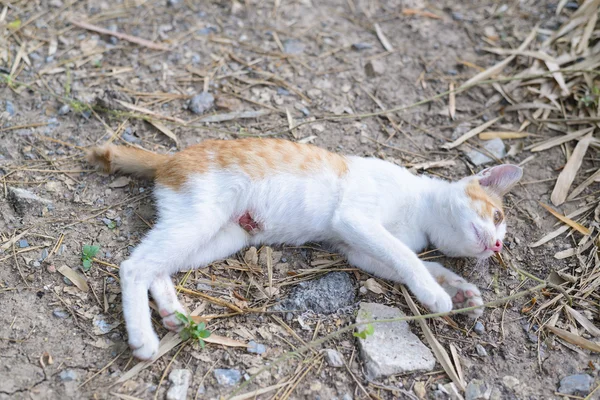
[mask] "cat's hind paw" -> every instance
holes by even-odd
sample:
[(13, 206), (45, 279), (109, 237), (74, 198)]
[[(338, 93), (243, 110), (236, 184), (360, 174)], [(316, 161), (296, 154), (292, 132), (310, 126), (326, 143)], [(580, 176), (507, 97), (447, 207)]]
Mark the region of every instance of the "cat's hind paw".
[(134, 357), (141, 360), (150, 360), (154, 358), (158, 353), (159, 344), (159, 340), (157, 336), (153, 331), (145, 335), (144, 334), (134, 337), (130, 337), (128, 342), (131, 349)]

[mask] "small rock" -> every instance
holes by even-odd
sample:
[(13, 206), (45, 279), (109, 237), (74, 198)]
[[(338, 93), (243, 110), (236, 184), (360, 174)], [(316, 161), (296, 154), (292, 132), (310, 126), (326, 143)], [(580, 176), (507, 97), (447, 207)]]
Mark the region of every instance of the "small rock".
[(41, 264), (39, 261), (34, 261), (32, 264), (33, 267), (38, 268), (42, 265)]
[(455, 128), (451, 136), (452, 141), (457, 139), (466, 133), (471, 129), (471, 125), (467, 122), (462, 122)]
[(8, 187), (8, 199), (17, 213), (22, 217), (28, 210), (30, 214), (36, 215), (40, 212), (35, 212), (37, 208), (43, 205), (48, 206), (52, 206), (52, 201), (42, 198), (30, 191), (20, 188)]
[(233, 386), (237, 384), (241, 379), (241, 374), (239, 370), (233, 369), (215, 369), (213, 373), (217, 381), (220, 385), (227, 386)]
[(594, 379), (590, 375), (586, 374), (578, 374), (565, 377), (560, 381), (560, 386), (558, 392), (565, 394), (572, 395), (578, 394), (579, 395), (586, 395), (590, 392), (592, 383)]
[(452, 18), (456, 21), (462, 21), (464, 18), (464, 16), (459, 12), (452, 12)]
[(64, 104), (63, 107), (62, 105), (58, 111), (58, 115), (64, 115), (68, 114), (71, 110), (69, 105), (68, 104)]
[(507, 375), (502, 378), (503, 383), (506, 387), (510, 389), (514, 389), (520, 382), (516, 377), (508, 375)]
[(18, 241), (18, 244), (19, 248), (25, 248), (29, 247), (28, 241), (26, 239), (22, 239)]
[(474, 347), (476, 347), (476, 350), (479, 356), (483, 357), (487, 357), (488, 355), (487, 351), (485, 349), (481, 344), (478, 344)]
[[(486, 151), (486, 153), (492, 154), (495, 158), (500, 159), (504, 158), (506, 155), (506, 148), (504, 143), (501, 138), (496, 138), (491, 140), (487, 141), (483, 147)], [(467, 151), (466, 155), (470, 160), (473, 164), (477, 166), (486, 164), (495, 161), (483, 153), (473, 149), (474, 150)]]
[(76, 380), (78, 375), (77, 375), (76, 371), (69, 369), (60, 372), (59, 376), (62, 381), (65, 382), (75, 381)]
[(190, 370), (184, 369), (173, 369), (169, 375), (169, 381), (171, 382), (171, 386), (168, 391), (166, 395), (166, 400), (186, 400), (189, 387), (190, 381), (192, 374)]
[(336, 368), (343, 367), (344, 365), (343, 357), (337, 350), (331, 349), (326, 349), (321, 352), (325, 353), (325, 357), (327, 362), (329, 366)]
[(121, 136), (122, 139), (130, 143), (136, 143), (140, 142), (140, 139), (133, 135), (130, 130), (125, 130)]
[(47, 267), (47, 271), (50, 273), (55, 273), (56, 271), (56, 267), (53, 265), (48, 265)]
[(370, 49), (373, 47), (371, 44), (367, 43), (356, 43), (352, 44), (352, 49), (358, 51)]
[(319, 314), (330, 314), (335, 312), (342, 308), (347, 307), (353, 304), (355, 300), (355, 291), (352, 281), (347, 273), (343, 272), (331, 272), (318, 279), (302, 282), (293, 289), (289, 297), (277, 306), (276, 309), (288, 311), (304, 311), (311, 310)]
[(214, 106), (214, 99), (213, 95), (207, 92), (203, 92), (197, 95), (196, 95), (191, 99), (189, 104), (189, 108), (193, 113), (198, 114), (203, 114)]
[(287, 54), (299, 54), (303, 52), (305, 47), (305, 46), (300, 40), (296, 39), (288, 39), (283, 41), (284, 52)]
[(468, 384), (465, 390), (465, 397), (464, 395), (465, 400), (485, 400), (489, 399), (491, 392), (491, 388), (488, 388), (485, 382), (481, 380), (475, 379)]
[(59, 308), (60, 309), (56, 309), (53, 311), (53, 315), (58, 318), (63, 319), (68, 318), (69, 314), (69, 313), (64, 310)]
[(379, 60), (370, 60), (365, 66), (365, 72), (368, 77), (375, 77), (383, 75), (385, 72), (385, 65), (383, 61)]
[[(405, 374), (420, 371), (431, 371), (435, 366), (435, 358), (429, 349), (419, 339), (416, 335), (411, 332), (408, 323), (404, 321), (384, 323), (375, 325), (374, 333), (365, 339), (358, 339), (362, 357), (365, 363), (366, 372), (368, 379), (376, 379), (390, 375)], [(355, 323), (376, 319), (383, 319), (403, 317), (404, 315), (399, 309), (375, 303), (361, 303)]]
[(473, 330), (479, 335), (483, 335), (485, 332), (485, 328), (483, 324), (479, 321), (477, 321), (474, 326)]
[(262, 354), (266, 352), (266, 347), (262, 344), (256, 343), (255, 341), (251, 341), (248, 343), (248, 347), (247, 351), (251, 353), (260, 354)]
[(40, 255), (40, 257), (39, 261), (44, 261), (49, 255), (48, 249), (43, 249)]
[(10, 115), (8, 116), (14, 116), (15, 112), (14, 106), (12, 102), (8, 100), (6, 100), (5, 107), (6, 112)]
[(347, 393), (346, 392), (342, 398), (342, 400), (353, 400), (353, 398), (351, 394)]
[(427, 398), (427, 394), (425, 386), (425, 382), (419, 381), (418, 381), (414, 383), (413, 390), (419, 399), (425, 399)]

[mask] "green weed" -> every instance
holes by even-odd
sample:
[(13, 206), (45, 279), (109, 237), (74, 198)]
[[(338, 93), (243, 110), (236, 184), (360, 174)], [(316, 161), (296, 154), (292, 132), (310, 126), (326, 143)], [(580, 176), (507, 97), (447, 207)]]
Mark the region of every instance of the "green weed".
[(82, 264), (84, 271), (88, 271), (91, 267), (93, 259), (98, 252), (99, 250), (99, 246), (89, 245), (84, 245), (82, 249), (82, 254), (81, 258), (82, 260)]

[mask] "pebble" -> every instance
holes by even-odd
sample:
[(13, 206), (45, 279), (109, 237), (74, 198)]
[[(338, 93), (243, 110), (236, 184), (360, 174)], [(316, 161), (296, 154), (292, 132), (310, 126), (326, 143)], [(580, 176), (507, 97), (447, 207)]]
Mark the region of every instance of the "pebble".
[(326, 360), (329, 366), (336, 368), (339, 368), (344, 366), (343, 356), (336, 350), (332, 349), (325, 349), (321, 351), (325, 354), (325, 356)]
[[(506, 155), (506, 147), (503, 141), (499, 138), (495, 138), (486, 142), (483, 147), (484, 149), (498, 159), (503, 159)], [(467, 156), (473, 164), (477, 166), (486, 164), (495, 161), (489, 157), (485, 154), (473, 149), (466, 152)]]
[(140, 141), (140, 139), (135, 136), (130, 132), (125, 131), (121, 136), (122, 139), (130, 143), (139, 143)]
[(265, 345), (254, 342), (256, 341), (251, 341), (248, 343), (248, 347), (247, 351), (251, 353), (259, 354), (263, 354), (267, 351)]
[(7, 113), (11, 116), (12, 116), (16, 113), (15, 112), (14, 106), (12, 102), (8, 100), (6, 100), (5, 109)]
[(294, 39), (288, 39), (283, 41), (284, 53), (289, 54), (299, 54), (303, 52), (305, 48), (305, 46), (300, 40)]
[(190, 100), (189, 107), (190, 111), (196, 114), (203, 114), (214, 106), (214, 96), (207, 92), (203, 92), (197, 95), (196, 95)]
[(239, 370), (233, 369), (215, 369), (213, 373), (218, 383), (223, 386), (233, 386), (237, 384), (241, 379), (241, 374)]
[(510, 389), (514, 389), (520, 382), (516, 377), (508, 375), (507, 375), (502, 378), (503, 383), (506, 387)]
[(65, 245), (61, 245), (59, 248), (58, 252), (57, 253), (59, 256), (64, 254), (66, 250), (66, 246)]
[(18, 244), (19, 248), (25, 248), (29, 247), (28, 241), (24, 239), (22, 239), (18, 241)]
[(53, 315), (58, 318), (63, 319), (68, 318), (69, 314), (69, 313), (64, 310), (59, 308), (60, 309), (56, 309), (53, 311)]
[[(363, 339), (358, 338), (361, 355), (364, 361), (368, 379), (377, 379), (391, 375), (406, 374), (418, 371), (431, 371), (435, 366), (436, 361), (430, 349), (422, 343), (418, 337), (412, 332), (406, 320), (374, 325), (374, 333)], [(376, 303), (360, 303), (360, 308), (357, 314), (356, 323), (369, 320), (396, 318), (405, 316), (400, 309)]]
[(41, 264), (39, 261), (34, 261), (32, 264), (33, 267), (38, 268), (42, 265)]
[(474, 326), (473, 330), (479, 335), (483, 335), (485, 332), (485, 328), (483, 324), (479, 321), (477, 321)]
[(474, 347), (476, 347), (476, 350), (479, 356), (483, 357), (487, 357), (488, 355), (487, 351), (486, 350), (481, 344), (478, 344)]
[(590, 392), (592, 383), (594, 379), (590, 375), (586, 374), (578, 374), (565, 377), (560, 381), (560, 386), (558, 392), (569, 395), (573, 395), (577, 394), (582, 395), (586, 395)]
[(358, 51), (370, 49), (373, 47), (371, 44), (367, 43), (356, 43), (352, 44), (352, 49)]
[(38, 215), (40, 206), (44, 205), (48, 207), (52, 206), (52, 201), (43, 198), (28, 190), (19, 188), (9, 187), (8, 190), (8, 198), (19, 215), (23, 216), (27, 212)]
[(280, 310), (299, 311), (305, 311), (310, 310), (319, 314), (331, 314), (343, 308), (354, 304), (355, 300), (355, 291), (353, 283), (349, 275), (345, 272), (333, 272), (325, 275), (321, 278), (303, 282), (296, 286), (292, 291), (289, 297), (278, 305), (276, 309)]
[(171, 386), (168, 391), (166, 395), (166, 400), (186, 400), (192, 373), (189, 369), (173, 369), (169, 375), (169, 381), (171, 382)]
[(76, 371), (69, 369), (60, 372), (59, 376), (62, 381), (65, 382), (75, 381), (76, 380), (78, 375), (77, 375)]
[(488, 390), (486, 383), (482, 380), (474, 379), (468, 384), (465, 390), (465, 397), (464, 395), (465, 400), (485, 400), (489, 399), (489, 396), (492, 390)]
[(371, 60), (366, 63), (365, 67), (365, 72), (367, 76), (372, 78), (375, 77), (383, 75), (385, 72), (385, 65), (383, 61), (379, 60)]
[(40, 257), (39, 261), (43, 261), (47, 258), (49, 254), (48, 249), (43, 249), (40, 255)]
[(67, 104), (63, 104), (58, 111), (58, 115), (64, 115), (68, 114), (71, 110), (69, 105)]
[(284, 88), (278, 87), (277, 90), (277, 94), (281, 96), (289, 96), (290, 94), (290, 92)]
[(53, 265), (48, 265), (47, 267), (47, 271), (50, 273), (55, 273), (56, 271), (56, 267)]
[(452, 18), (456, 21), (462, 21), (464, 18), (464, 16), (459, 12), (452, 12)]

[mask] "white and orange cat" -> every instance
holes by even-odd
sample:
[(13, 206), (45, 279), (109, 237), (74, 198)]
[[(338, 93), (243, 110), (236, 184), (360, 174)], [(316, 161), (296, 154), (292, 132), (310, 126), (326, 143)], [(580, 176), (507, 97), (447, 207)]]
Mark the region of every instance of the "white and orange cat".
[[(278, 139), (242, 139), (237, 140), (208, 140), (173, 155), (160, 155), (133, 148), (108, 145), (91, 149), (88, 153), (89, 162), (106, 170), (156, 179), (154, 192), (158, 214), (157, 222), (120, 268), (123, 310), (131, 348), (138, 359), (150, 359), (157, 354), (159, 340), (152, 327), (148, 298), (148, 289), (157, 304), (165, 326), (173, 331), (181, 328), (174, 312), (185, 312), (178, 300), (170, 275), (182, 270), (202, 267), (228, 256), (250, 245), (288, 243), (296, 246), (309, 241), (327, 242), (345, 255), (351, 264), (379, 277), (404, 283), (422, 304), (434, 312), (448, 312), (454, 307), (483, 305), (480, 292), (476, 287), (438, 263), (421, 261), (415, 254), (430, 244), (449, 256), (486, 258), (501, 250), (506, 228), (501, 199), (522, 176), (522, 169), (513, 165), (500, 165), (455, 182), (414, 175), (403, 168), (380, 159), (338, 155), (317, 147)], [(483, 310), (477, 309), (470, 316), (478, 317)]]

